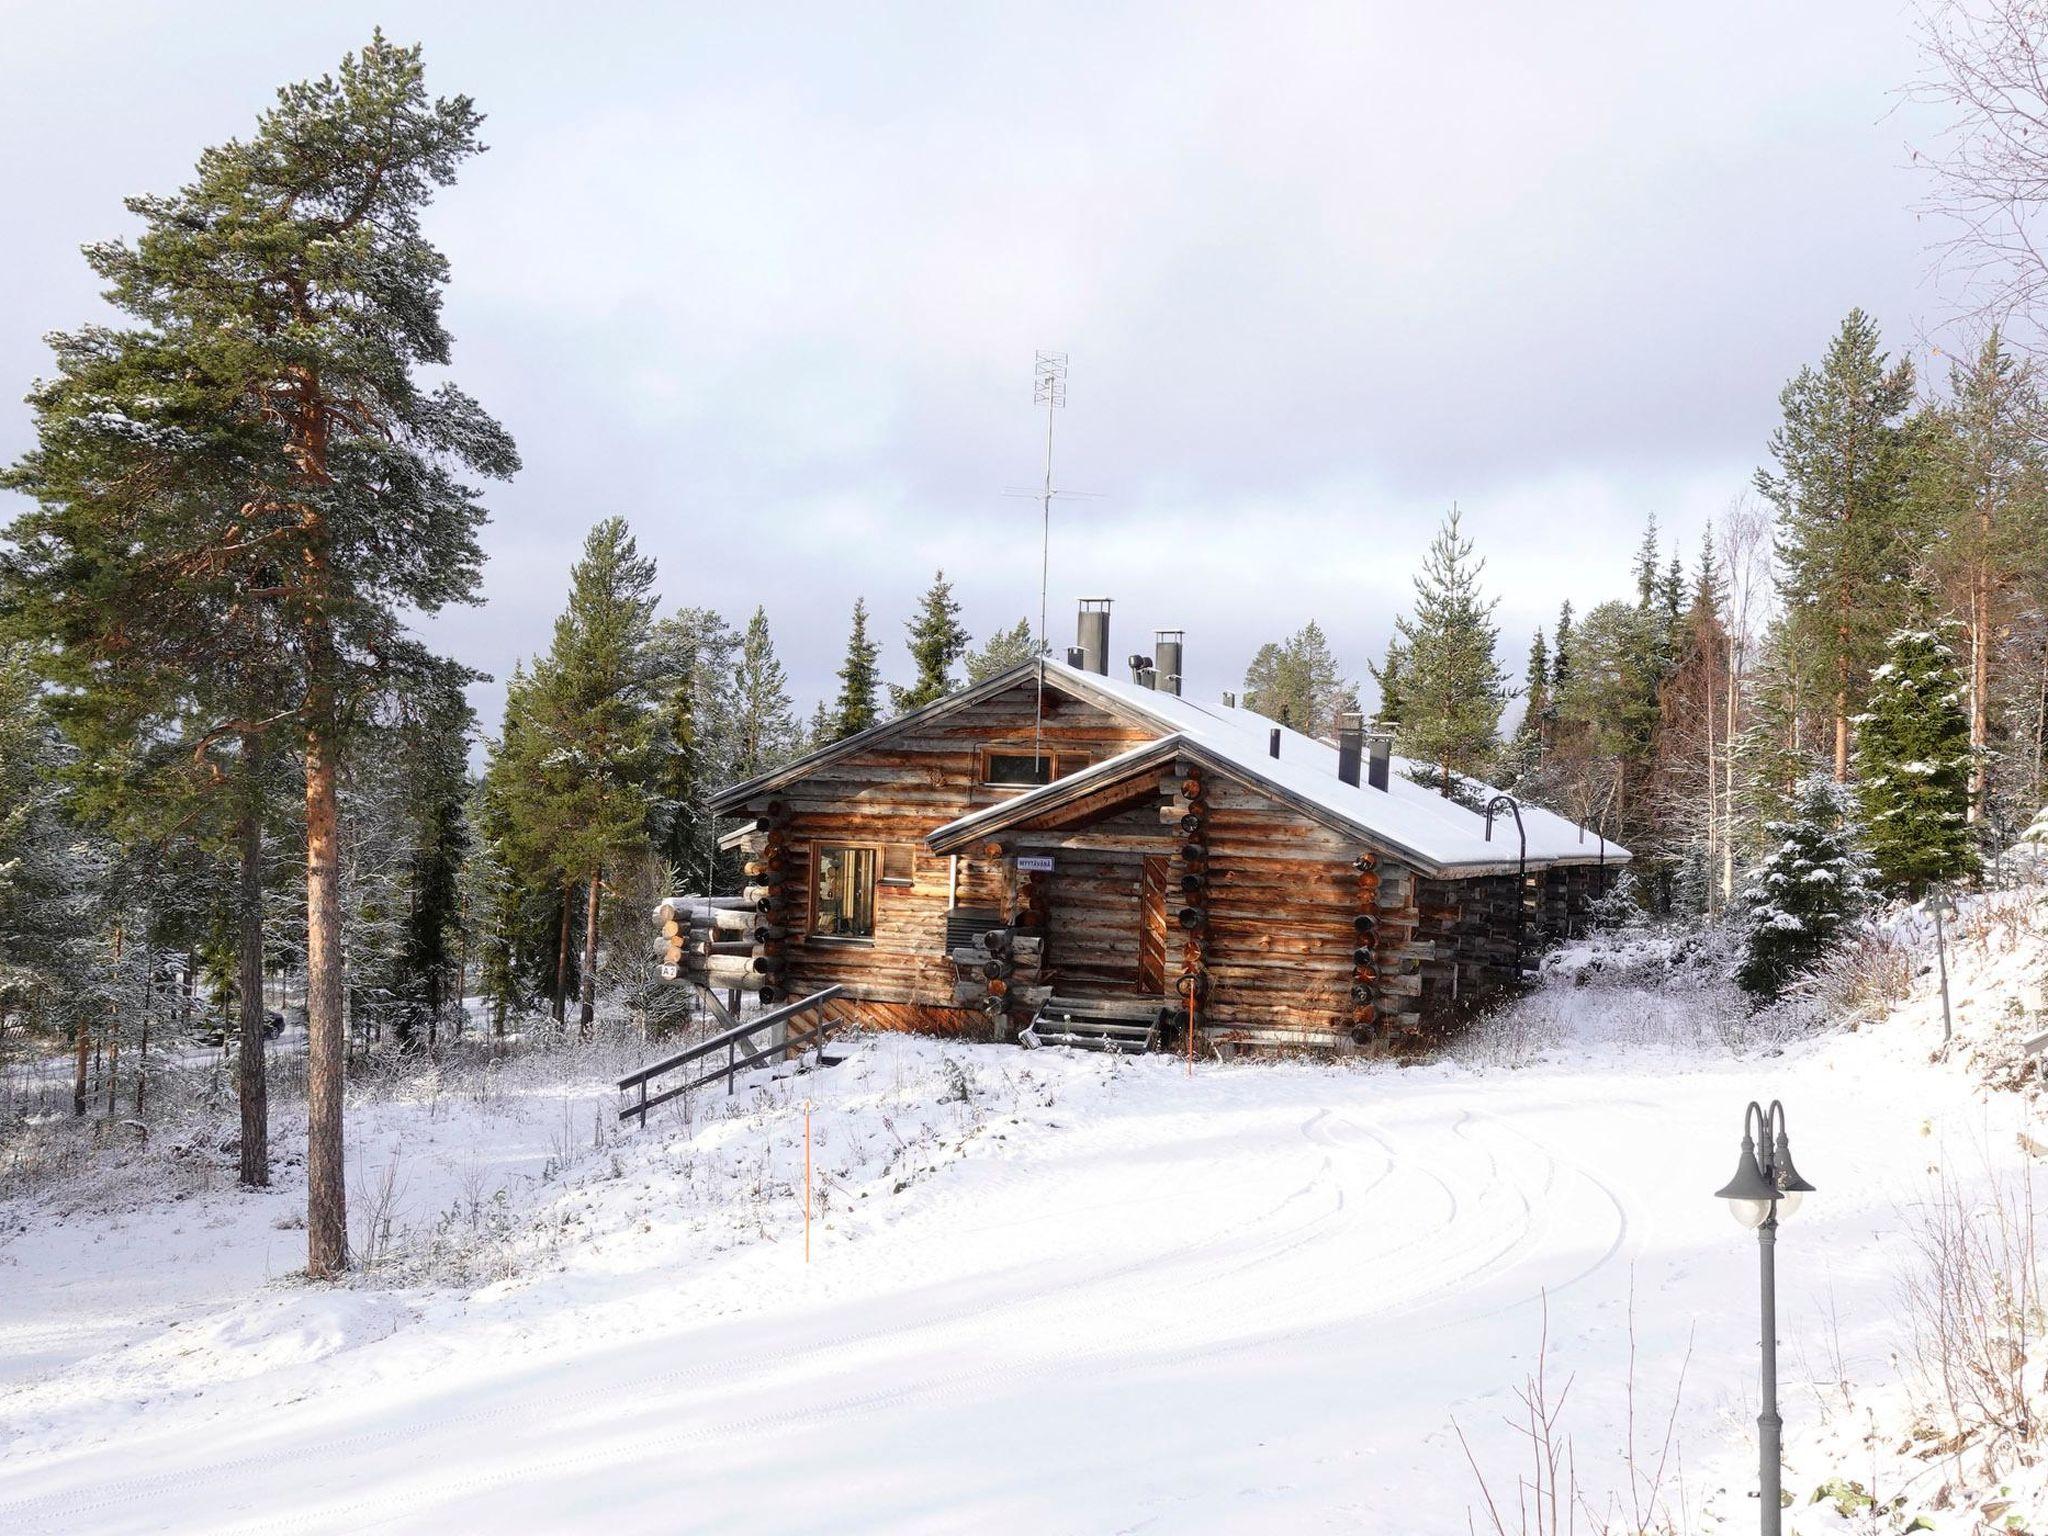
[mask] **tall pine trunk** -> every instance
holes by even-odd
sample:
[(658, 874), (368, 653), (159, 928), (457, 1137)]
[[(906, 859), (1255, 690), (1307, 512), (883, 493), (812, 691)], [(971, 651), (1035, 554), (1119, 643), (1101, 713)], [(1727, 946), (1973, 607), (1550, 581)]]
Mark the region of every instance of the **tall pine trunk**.
[(81, 1015), (76, 1025), (73, 1085), (74, 1116), (82, 1116), (87, 1112), (88, 1098), (88, 1079), (91, 1054), (91, 1029), (86, 1017)]
[(325, 708), (317, 708), (306, 732), (305, 809), (307, 831), (308, 1193), (308, 1273), (315, 1278), (331, 1278), (348, 1265), (343, 1126), (344, 1064), (342, 914), (339, 886), (338, 780), (333, 729)]
[(555, 1022), (562, 1023), (566, 1020), (567, 979), (570, 948), (570, 929), (573, 887), (565, 886), (560, 895), (560, 915), (552, 1011)]
[(591, 1037), (594, 1021), (594, 1004), (596, 985), (596, 970), (601, 894), (601, 869), (592, 872), (588, 882), (586, 904), (585, 929), (579, 995), (579, 1037), (586, 1041)]
[(237, 898), (237, 958), (241, 1012), (238, 1085), (240, 1101), (240, 1180), (246, 1187), (259, 1188), (269, 1185), (265, 1059), (264, 956), (263, 908), (262, 743), (253, 732), (243, 738), (246, 784), (240, 835), (240, 865)]

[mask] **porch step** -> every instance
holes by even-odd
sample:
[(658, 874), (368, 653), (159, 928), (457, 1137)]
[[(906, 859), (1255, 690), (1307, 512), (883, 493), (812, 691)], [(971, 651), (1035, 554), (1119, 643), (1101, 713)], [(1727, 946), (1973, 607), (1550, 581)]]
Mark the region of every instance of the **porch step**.
[(1047, 999), (1018, 1039), (1026, 1046), (1057, 1045), (1122, 1053), (1144, 1053), (1156, 1049), (1163, 1026), (1172, 1011), (1167, 1004), (1151, 999), (1111, 999), (1062, 997), (1055, 995)]

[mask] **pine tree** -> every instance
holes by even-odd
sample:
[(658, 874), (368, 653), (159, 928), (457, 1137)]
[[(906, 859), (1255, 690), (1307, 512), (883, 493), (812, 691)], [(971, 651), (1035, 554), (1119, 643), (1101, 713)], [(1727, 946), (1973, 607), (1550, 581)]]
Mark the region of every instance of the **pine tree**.
[(1738, 979), (1745, 990), (1762, 1000), (1773, 999), (1838, 943), (1844, 929), (1865, 906), (1869, 868), (1849, 824), (1850, 792), (1821, 773), (1805, 779), (1794, 797), (1790, 818), (1771, 822), (1766, 829), (1774, 844), (1757, 867), (1745, 894), (1749, 909), (1749, 931)]
[(1242, 706), (1311, 736), (1334, 734), (1338, 716), (1348, 699), (1355, 701), (1355, 689), (1342, 676), (1325, 635), (1313, 619), (1286, 641), (1261, 646), (1246, 673)]
[(39, 444), (10, 477), (41, 504), (13, 533), (28, 575), (46, 589), (84, 583), (78, 621), (61, 643), (81, 663), (120, 651), (128, 610), (107, 596), (126, 591), (140, 608), (150, 593), (241, 588), (274, 604), (266, 662), (290, 670), (290, 709), (305, 772), (309, 1049), (308, 1257), (314, 1277), (332, 1276), (348, 1263), (342, 1152), (343, 963), (336, 817), (350, 727), (372, 695), (402, 691), (430, 658), (403, 630), (404, 616), (473, 598), (480, 564), (478, 496), (460, 475), (508, 476), (518, 464), (510, 438), (452, 383), (424, 390), (415, 373), (450, 361), (439, 305), (448, 265), (420, 231), (420, 211), (480, 146), (472, 102), (426, 96), (419, 50), (395, 48), (378, 35), (334, 75), (285, 89), (251, 135), (205, 152), (193, 179), (175, 195), (131, 199), (141, 237), (89, 246), (88, 259), (131, 328), (93, 327), (55, 339), (58, 377), (35, 392)]
[(1931, 882), (1953, 881), (1976, 873), (1979, 854), (1968, 820), (1972, 762), (1966, 685), (1939, 625), (1928, 623), (1896, 632), (1888, 641), (1885, 660), (1872, 675), (1865, 712), (1857, 716), (1856, 789), (1865, 842), (1878, 879), (1888, 888), (1919, 894)]
[(1020, 619), (1015, 626), (993, 632), (982, 647), (968, 652), (964, 658), (967, 681), (970, 685), (979, 683), (1043, 654), (1043, 648), (1034, 640), (1029, 619)]
[(1401, 693), (1402, 713), (1399, 736), (1404, 754), (1433, 765), (1442, 793), (1452, 795), (1460, 777), (1481, 777), (1494, 755), (1500, 716), (1507, 700), (1507, 681), (1495, 657), (1497, 633), (1491, 617), (1498, 600), (1482, 598), (1477, 584), (1485, 563), (1474, 558), (1472, 542), (1460, 533), (1460, 513), (1454, 507), (1434, 539), (1415, 582), (1416, 600), (1413, 615), (1396, 621), (1406, 659)]
[(1860, 310), (1849, 312), (1818, 370), (1804, 367), (1779, 396), (1785, 419), (1770, 441), (1777, 472), (1757, 471), (1756, 486), (1779, 510), (1780, 587), (1793, 645), (1815, 695), (1832, 700), (1834, 773), (1839, 783), (1848, 776), (1851, 719), (1860, 707), (1862, 684), (1879, 660), (1885, 639), (1901, 618), (1914, 542), (1906, 488), (1912, 442), (1902, 420), (1912, 400), (1914, 377), (1909, 359), (1892, 365), (1880, 348), (1877, 324)]
[(1570, 677), (1571, 669), (1570, 655), (1573, 641), (1573, 606), (1568, 598), (1561, 604), (1552, 651), (1552, 697), (1562, 696)]
[(784, 670), (775, 653), (764, 608), (757, 607), (740, 640), (733, 678), (733, 743), (731, 777), (742, 781), (772, 770), (790, 757), (796, 749), (799, 732)]
[(959, 622), (960, 604), (952, 597), (952, 588), (941, 569), (921, 599), (916, 616), (906, 623), (908, 649), (917, 668), (916, 681), (908, 688), (891, 685), (892, 708), (899, 714), (932, 704), (954, 689), (952, 668), (967, 653), (970, 637)]
[(846, 656), (838, 673), (839, 693), (829, 718), (823, 716), (824, 705), (820, 703), (821, 718), (814, 723), (813, 737), (818, 745), (850, 737), (877, 724), (879, 679), (877, 664), (881, 648), (868, 637), (868, 614), (863, 599), (856, 598)]

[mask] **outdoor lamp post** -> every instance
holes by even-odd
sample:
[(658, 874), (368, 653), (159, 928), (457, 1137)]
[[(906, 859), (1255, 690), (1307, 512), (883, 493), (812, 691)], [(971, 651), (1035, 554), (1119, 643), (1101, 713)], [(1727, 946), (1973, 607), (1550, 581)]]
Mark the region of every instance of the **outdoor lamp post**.
[(1774, 1099), (1767, 1112), (1752, 1101), (1747, 1108), (1738, 1167), (1732, 1180), (1716, 1194), (1727, 1200), (1736, 1220), (1758, 1232), (1761, 1291), (1761, 1411), (1758, 1418), (1762, 1536), (1781, 1536), (1780, 1444), (1782, 1423), (1777, 1411), (1776, 1392), (1774, 1250), (1779, 1219), (1795, 1213), (1803, 1193), (1815, 1188), (1800, 1176), (1791, 1160), (1782, 1104)]

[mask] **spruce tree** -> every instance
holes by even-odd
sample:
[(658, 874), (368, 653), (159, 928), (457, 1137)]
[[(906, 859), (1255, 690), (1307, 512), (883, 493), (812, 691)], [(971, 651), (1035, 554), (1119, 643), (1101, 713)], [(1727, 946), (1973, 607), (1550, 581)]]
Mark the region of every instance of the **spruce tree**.
[[(65, 783), (70, 754), (46, 712), (38, 679), (26, 648), (0, 644), (0, 1031), (24, 1025), (65, 1032), (84, 1027), (94, 1001), (98, 958), (97, 881), (106, 859), (73, 820)], [(76, 1111), (84, 1112), (82, 1081)]]
[(892, 706), (898, 714), (921, 708), (944, 697), (955, 688), (952, 670), (968, 649), (970, 637), (959, 621), (960, 606), (952, 595), (952, 588), (941, 569), (921, 599), (916, 616), (906, 624), (908, 648), (917, 669), (916, 681), (908, 688), (891, 685)]
[(1041, 655), (1044, 649), (1034, 640), (1030, 620), (1021, 618), (1014, 627), (996, 630), (980, 648), (968, 651), (964, 659), (967, 680), (970, 685), (979, 683)]
[(1474, 558), (1472, 542), (1460, 534), (1461, 513), (1453, 508), (1435, 538), (1415, 579), (1416, 602), (1413, 614), (1396, 621), (1406, 659), (1401, 692), (1402, 715), (1399, 737), (1404, 754), (1434, 766), (1434, 776), (1443, 794), (1452, 796), (1461, 777), (1481, 777), (1493, 758), (1500, 716), (1507, 700), (1507, 680), (1495, 659), (1497, 632), (1491, 616), (1498, 600), (1482, 598), (1478, 584), (1485, 562)]
[(1901, 617), (1915, 541), (1906, 490), (1912, 444), (1903, 419), (1912, 401), (1914, 377), (1910, 360), (1891, 363), (1881, 348), (1876, 323), (1859, 309), (1849, 312), (1819, 368), (1804, 367), (1780, 394), (1783, 422), (1769, 441), (1777, 471), (1757, 470), (1756, 487), (1778, 510), (1779, 585), (1795, 655), (1815, 696), (1831, 700), (1834, 776), (1844, 782), (1849, 768), (1851, 718), (1861, 707), (1862, 687)]
[(1403, 716), (1402, 694), (1406, 657), (1396, 637), (1390, 637), (1382, 662), (1377, 665), (1367, 662), (1368, 671), (1378, 690), (1379, 702), (1376, 718), (1383, 727), (1397, 727)]
[[(2000, 734), (2011, 740), (2012, 716), (2040, 710), (2039, 674), (2016, 653), (2008, 638), (2036, 604), (2028, 602), (2030, 583), (2038, 584), (2048, 527), (2048, 402), (2043, 401), (2037, 367), (2016, 357), (1994, 330), (1971, 361), (1951, 364), (1949, 401), (1927, 411), (1921, 427), (1915, 489), (1938, 536), (1929, 546), (1931, 565), (1953, 610), (1965, 620), (1970, 741), (1975, 753), (1971, 790), (1971, 819), (2001, 812), (2009, 823), (2032, 812), (2030, 773), (1998, 774)], [(2025, 728), (2017, 733), (2024, 756)]]
[(1570, 678), (1574, 615), (1572, 603), (1567, 598), (1561, 604), (1552, 651), (1552, 685), (1551, 692), (1553, 699), (1561, 696)]
[(614, 516), (595, 525), (572, 572), (568, 604), (555, 626), (551, 650), (532, 669), (527, 707), (525, 780), (513, 801), (531, 824), (561, 887), (580, 891), (584, 905), (578, 1028), (587, 1038), (594, 1018), (597, 951), (605, 870), (646, 847), (653, 801), (656, 725), (648, 646), (654, 609), (654, 563), (641, 555), (623, 519)]
[(1867, 899), (1868, 867), (1849, 820), (1850, 792), (1822, 772), (1805, 778), (1793, 798), (1789, 816), (1766, 825), (1772, 844), (1755, 870), (1745, 894), (1748, 907), (1748, 936), (1737, 978), (1745, 989), (1763, 1001), (1773, 999), (1838, 943), (1846, 926), (1861, 912)]
[(739, 638), (720, 615), (707, 608), (685, 608), (655, 624), (649, 643), (650, 667), (659, 691), (655, 825), (657, 854), (680, 881), (679, 889), (709, 892), (718, 888), (719, 853), (714, 820), (702, 803), (707, 793), (734, 777), (731, 768), (732, 675)]
[(732, 697), (733, 748), (730, 769), (733, 780), (742, 781), (774, 769), (795, 754), (799, 732), (784, 670), (777, 658), (764, 608), (757, 607), (741, 638), (734, 666)]
[(1550, 686), (1550, 658), (1543, 629), (1540, 625), (1534, 632), (1527, 661), (1523, 691), (1525, 708), (1518, 734), (1533, 759), (1540, 755), (1548, 737), (1552, 716)]
[(439, 1046), (443, 1021), (459, 1023), (463, 996), (461, 867), (472, 846), (467, 811), (471, 788), (466, 762), (475, 722), (456, 675), (443, 690), (419, 689), (408, 701), (391, 739), (388, 761), (397, 771), (401, 793), (398, 806), (407, 837), (403, 880), (407, 901), (402, 940), (392, 968), (399, 1044), (412, 1045), (423, 1028), (429, 1049)]
[(868, 614), (863, 599), (856, 598), (846, 655), (838, 674), (839, 692), (829, 717), (818, 720), (814, 734), (818, 745), (847, 738), (871, 727), (878, 722), (879, 646), (868, 637)]
[(1957, 880), (1975, 873), (1980, 862), (1968, 815), (1973, 757), (1964, 680), (1947, 639), (1928, 614), (1925, 624), (1897, 631), (1888, 640), (1885, 659), (1871, 677), (1866, 710), (1856, 717), (1856, 791), (1865, 841), (1878, 880), (1888, 888), (1919, 895), (1929, 883)]

